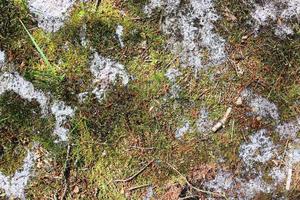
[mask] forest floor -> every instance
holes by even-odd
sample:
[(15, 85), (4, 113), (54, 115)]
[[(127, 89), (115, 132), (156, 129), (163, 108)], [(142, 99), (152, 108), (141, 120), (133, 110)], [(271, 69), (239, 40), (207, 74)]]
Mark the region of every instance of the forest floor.
[(240, 0), (151, 0), (102, 0), (97, 6), (96, 1), (40, 0), (0, 0), (0, 198), (39, 199), (142, 199), (146, 200), (157, 199), (300, 199), (300, 193), (300, 104), (300, 0), (270, 0), (264, 1)]

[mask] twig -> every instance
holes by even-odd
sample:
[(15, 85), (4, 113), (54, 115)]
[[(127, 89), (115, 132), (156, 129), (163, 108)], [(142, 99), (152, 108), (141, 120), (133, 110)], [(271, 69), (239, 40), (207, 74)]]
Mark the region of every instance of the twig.
[(102, 0), (96, 0), (95, 7), (95, 11), (97, 11), (100, 5), (101, 1)]
[(195, 198), (200, 197), (198, 195), (194, 195), (192, 196), (188, 196), (180, 198), (178, 199), (181, 200), (185, 200), (193, 198)]
[(201, 193), (202, 193), (206, 194), (220, 197), (225, 197), (223, 198), (227, 199), (225, 195), (218, 193), (205, 190), (200, 189), (194, 186), (188, 181), (186, 177), (179, 172), (176, 168), (167, 162), (167, 165), (180, 175), (185, 181), (188, 185), (188, 186), (197, 191)]
[(142, 173), (144, 170), (154, 162), (154, 159), (152, 160), (146, 165), (136, 173), (128, 178), (124, 179), (115, 180), (114, 182), (116, 183), (121, 182), (128, 182), (132, 180)]
[(63, 173), (63, 180), (64, 190), (63, 194), (60, 199), (63, 200), (67, 199), (66, 198), (67, 193), (69, 185), (68, 179), (70, 174), (70, 160), (71, 146), (72, 145), (68, 144), (67, 151), (66, 159)]
[[(286, 159), (287, 161), (287, 174), (286, 187), (286, 191), (289, 191), (290, 189), (291, 184), (292, 180), (293, 167), (293, 163), (292, 162), (289, 154), (288, 154)], [(289, 147), (291, 150), (290, 144)]]
[(221, 120), (214, 125), (212, 129), (213, 132), (217, 132), (220, 128), (224, 126), (227, 121), (229, 117), (231, 112), (232, 112), (232, 107), (229, 107), (226, 111), (226, 112)]
[(148, 151), (156, 149), (155, 147), (144, 147), (134, 146), (130, 146), (130, 149), (133, 149), (146, 150)]
[(145, 184), (143, 185), (135, 186), (128, 189), (129, 193), (130, 192), (140, 189), (151, 186), (151, 184)]

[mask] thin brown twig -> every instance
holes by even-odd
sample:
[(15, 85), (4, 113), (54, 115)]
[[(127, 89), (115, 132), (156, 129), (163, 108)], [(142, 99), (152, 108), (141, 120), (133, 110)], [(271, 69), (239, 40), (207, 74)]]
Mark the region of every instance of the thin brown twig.
[(135, 186), (128, 189), (129, 193), (130, 192), (140, 189), (151, 186), (151, 184), (145, 184), (143, 185)]
[(173, 166), (169, 163), (167, 161), (167, 165), (171, 168), (183, 178), (188, 185), (190, 187), (196, 191), (198, 191), (198, 192), (206, 194), (215, 196), (220, 197), (224, 197), (226, 199), (228, 198), (223, 194), (218, 193), (205, 190), (200, 189), (192, 185), (183, 174), (182, 174)]
[(69, 183), (68, 179), (70, 174), (70, 160), (71, 146), (72, 145), (68, 144), (67, 151), (66, 159), (63, 173), (63, 180), (64, 190), (62, 195), (60, 199), (63, 200), (67, 199), (66, 198), (67, 192), (69, 187)]
[(193, 198), (198, 198), (196, 197), (200, 198), (199, 197), (198, 195), (191, 195), (193, 196), (188, 196), (180, 198), (178, 199), (181, 200), (185, 200)]
[(122, 179), (114, 180), (115, 183), (124, 182), (122, 183), (127, 182), (131, 181), (139, 175), (144, 171), (145, 171), (145, 169), (151, 165), (154, 161), (154, 159), (152, 160), (146, 165), (136, 173), (133, 175), (125, 179)]

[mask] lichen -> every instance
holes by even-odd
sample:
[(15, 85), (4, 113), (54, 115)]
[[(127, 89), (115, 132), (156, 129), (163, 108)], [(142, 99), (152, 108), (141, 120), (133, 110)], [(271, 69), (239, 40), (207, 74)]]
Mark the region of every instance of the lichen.
[(291, 35), (294, 34), (290, 21), (292, 21), (293, 18), (297, 20), (299, 19), (300, 9), (300, 4), (299, 0), (278, 0), (276, 1), (266, 1), (263, 5), (259, 5), (255, 4), (255, 8), (251, 15), (253, 18), (255, 22), (255, 31), (258, 32), (261, 27), (265, 26), (270, 25), (270, 22), (275, 22), (276, 20), (280, 20), (277, 24), (275, 28), (275, 35), (276, 35), (283, 38), (287, 36), (287, 35)]
[(199, 113), (199, 115), (198, 119), (196, 123), (197, 127), (197, 130), (201, 133), (206, 133), (210, 132), (210, 131), (213, 126), (213, 120), (212, 122), (209, 118), (209, 114), (207, 109), (206, 108), (202, 108)]
[(271, 139), (267, 135), (266, 137), (267, 131), (268, 130), (262, 129), (250, 137), (250, 142), (241, 145), (239, 155), (242, 160), (247, 168), (250, 169), (255, 166), (253, 165), (256, 163), (265, 163), (275, 156), (276, 154), (277, 156), (277, 150)]
[[(165, 19), (162, 25), (162, 29), (165, 34), (169, 36), (169, 45), (173, 52), (179, 55), (182, 65), (192, 67), (195, 69), (200, 69), (215, 65), (222, 63), (226, 59), (225, 44), (225, 40), (218, 35), (215, 31), (214, 22), (218, 20), (219, 17), (215, 10), (213, 1), (209, 0), (192, 0), (188, 3), (184, 4), (180, 4), (180, 1), (176, 0), (171, 1), (167, 1), (159, 0), (161, 1), (153, 0), (144, 9), (147, 14), (151, 15), (155, 9), (159, 8), (165, 12)], [(205, 56), (204, 49), (207, 49), (209, 56), (206, 62), (204, 58)]]
[(129, 80), (129, 77), (125, 69), (124, 65), (121, 64), (108, 58), (106, 58), (100, 55), (96, 52), (95, 52), (93, 56), (93, 59), (91, 63), (90, 70), (94, 77), (93, 82), (96, 85), (98, 85), (92, 92), (97, 98), (100, 102), (105, 96), (105, 93), (110, 84), (115, 84), (119, 77), (121, 79), (124, 86), (128, 84)]
[(11, 176), (7, 176), (3, 175), (0, 171), (0, 188), (4, 190), (6, 195), (10, 198), (19, 198), (23, 200), (25, 200), (25, 189), (31, 176), (32, 176), (32, 169), (35, 163), (36, 157), (33, 151), (32, 150), (28, 150), (27, 155), (24, 159), (22, 168), (17, 171)]
[(281, 138), (285, 138), (294, 139), (297, 137), (297, 134), (300, 130), (300, 117), (299, 117), (294, 120), (289, 122), (283, 123), (276, 126), (275, 131), (279, 134)]
[(0, 68), (5, 62), (5, 52), (0, 50)]
[(41, 110), (42, 117), (47, 118), (49, 115), (50, 108), (51, 109), (52, 114), (55, 116), (56, 121), (55, 128), (53, 133), (59, 137), (61, 141), (67, 141), (67, 135), (68, 129), (64, 128), (63, 126), (65, 122), (67, 117), (72, 118), (74, 114), (72, 107), (65, 106), (63, 102), (54, 102), (50, 107), (51, 95), (49, 94), (46, 95), (43, 91), (35, 89), (32, 83), (26, 80), (16, 72), (9, 73), (5, 72), (0, 75), (0, 95), (2, 95), (8, 91), (12, 91), (21, 96), (21, 98), (28, 100), (30, 102), (34, 100), (38, 102)]
[(125, 46), (122, 38), (123, 37), (123, 33), (124, 27), (120, 25), (118, 25), (116, 29), (116, 33), (118, 41), (119, 41), (121, 48), (123, 48)]
[(66, 124), (67, 120), (73, 117), (74, 115), (74, 111), (70, 106), (66, 106), (64, 102), (60, 101), (55, 101), (51, 107), (51, 111), (52, 113), (55, 117), (55, 123), (54, 134), (56, 134), (59, 138), (60, 140), (58, 141), (66, 141), (68, 140), (68, 136), (67, 135), (69, 131), (69, 129), (65, 128), (64, 125)]
[(178, 139), (182, 139), (183, 136), (185, 136), (183, 135), (187, 133), (190, 128), (190, 124), (189, 122), (185, 122), (183, 126), (179, 128), (178, 127), (175, 133), (175, 138)]
[(4, 94), (7, 91), (12, 91), (18, 94), (24, 99), (28, 100), (29, 101), (35, 100), (39, 103), (41, 110), (43, 116), (46, 116), (49, 112), (48, 108), (49, 102), (49, 96), (45, 95), (42, 91), (38, 90), (35, 89), (32, 83), (29, 82), (22, 77), (16, 72), (12, 73), (4, 72), (6, 73), (1, 74), (0, 77), (0, 95)]
[(267, 119), (271, 119), (270, 118), (278, 122), (280, 118), (279, 116), (279, 112), (277, 106), (273, 103), (271, 102), (267, 99), (252, 92), (253, 91), (249, 89), (245, 89), (241, 94), (242, 98), (246, 101), (251, 108), (252, 109), (252, 113), (261, 117), (263, 117)]
[(64, 22), (67, 18), (69, 14), (70, 9), (71, 9), (75, 2), (74, 0), (28, 0), (28, 4), (30, 12), (32, 12), (36, 18), (38, 22), (38, 26), (47, 32), (55, 32), (59, 30), (64, 24)]

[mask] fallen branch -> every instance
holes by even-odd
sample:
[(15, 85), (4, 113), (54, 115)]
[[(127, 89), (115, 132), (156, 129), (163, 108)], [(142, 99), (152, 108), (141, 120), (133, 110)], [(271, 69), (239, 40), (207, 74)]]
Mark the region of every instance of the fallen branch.
[(115, 180), (114, 182), (117, 183), (121, 182), (125, 183), (123, 182), (127, 182), (131, 181), (139, 175), (144, 171), (145, 171), (145, 169), (151, 165), (154, 161), (154, 159), (152, 160), (146, 165), (136, 173), (128, 178), (126, 179)]
[(226, 123), (229, 117), (231, 112), (232, 112), (232, 107), (229, 107), (226, 111), (226, 112), (221, 120), (214, 125), (212, 129), (213, 132), (217, 132), (220, 128), (224, 127), (224, 126)]
[(167, 165), (180, 175), (185, 181), (189, 187), (193, 189), (198, 192), (210, 195), (220, 197), (222, 197), (226, 199), (228, 198), (223, 194), (218, 193), (205, 190), (200, 189), (194, 186), (188, 181), (186, 177), (179, 172), (176, 168), (167, 162)]

